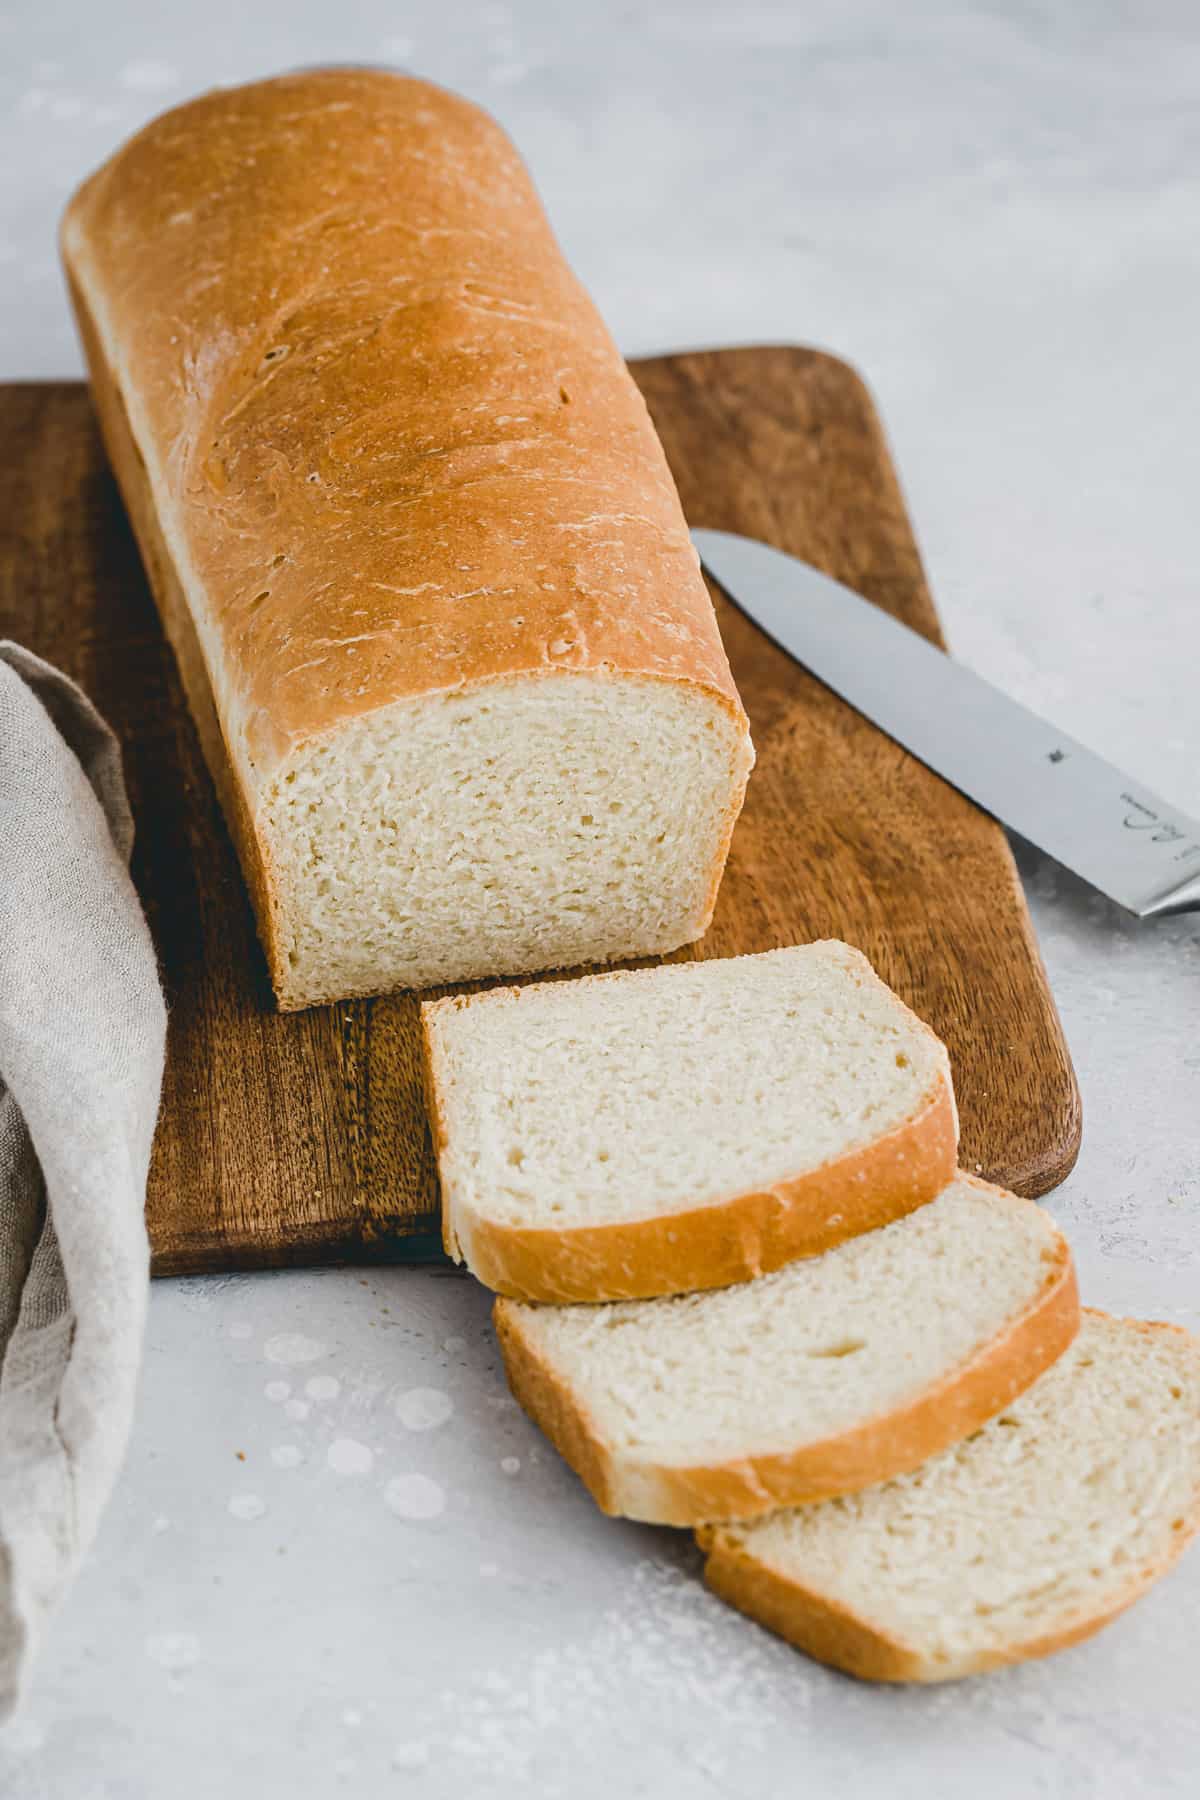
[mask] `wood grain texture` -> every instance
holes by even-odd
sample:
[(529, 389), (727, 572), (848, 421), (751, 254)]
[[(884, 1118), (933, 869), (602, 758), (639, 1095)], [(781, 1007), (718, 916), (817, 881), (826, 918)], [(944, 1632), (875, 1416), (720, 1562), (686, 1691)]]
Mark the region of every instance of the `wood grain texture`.
[[(133, 869), (159, 950), (171, 1009), (168, 1066), (147, 1202), (156, 1274), (359, 1258), (436, 1255), (436, 1187), (421, 1096), (414, 997), (392, 996), (283, 1016), (273, 1010), (247, 897), (81, 384), (31, 384), (0, 389), (0, 628), (78, 678), (121, 735), (138, 832)], [(964, 1165), (1023, 1193), (1043, 1193), (1070, 1170), (1080, 1138), (1078, 1093), (1007, 845), (999, 829), (793, 665), (721, 599), (721, 624), (760, 754), (711, 933), (688, 954), (725, 955), (835, 934), (857, 945), (949, 1044), (961, 1100)], [(779, 347), (658, 358), (635, 365), (693, 523), (755, 533), (810, 560), (939, 641), (938, 624), (870, 397), (850, 370), (820, 354)]]
[[(853, 943), (949, 1046), (962, 1123), (961, 1166), (1023, 1195), (1041, 1195), (1066, 1178), (1078, 1154), (1082, 1120), (1078, 1088), (1007, 840), (1000, 827), (789, 660), (714, 589), (722, 634), (750, 719), (759, 757), (704, 955), (723, 955), (832, 935)], [(945, 647), (886, 441), (869, 392), (853, 369), (831, 357), (794, 347), (755, 347), (658, 358), (634, 365), (693, 526), (743, 531), (803, 558)]]

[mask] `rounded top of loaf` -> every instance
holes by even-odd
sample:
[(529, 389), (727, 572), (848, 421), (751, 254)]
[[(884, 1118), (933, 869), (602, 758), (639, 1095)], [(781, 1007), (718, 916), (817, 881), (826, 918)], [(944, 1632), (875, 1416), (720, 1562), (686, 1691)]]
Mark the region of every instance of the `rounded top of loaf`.
[(120, 391), (163, 533), (192, 608), (230, 751), (246, 772), (267, 779), (291, 750), (393, 701), (517, 677), (600, 673), (694, 684), (744, 727), (744, 719), (672, 480), (642, 399), (596, 311), (562, 258), (526, 169), (504, 131), (480, 108), (427, 82), (371, 68), (313, 70), (206, 94), (159, 117), (121, 148), (72, 198), (63, 223), (63, 253), (92, 350)]

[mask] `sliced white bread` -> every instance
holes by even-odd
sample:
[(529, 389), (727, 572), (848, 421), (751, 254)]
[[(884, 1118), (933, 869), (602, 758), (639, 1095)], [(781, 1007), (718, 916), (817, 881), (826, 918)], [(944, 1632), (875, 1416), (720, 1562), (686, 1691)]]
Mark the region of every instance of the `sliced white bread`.
[(834, 941), (731, 959), (679, 964), (449, 998), (422, 1006), (428, 1099), (440, 1174), (445, 1248), (495, 1291), (518, 1298), (552, 1302), (596, 1302), (714, 1288), (751, 1278), (903, 1216), (932, 1198), (954, 1177), (958, 1128), (946, 1050), (877, 976), (861, 953)]
[(554, 1307), (498, 1300), (494, 1317), (512, 1392), (582, 1478), (603, 1510), (668, 1525), (747, 1517), (886, 1480), (962, 1439), (1007, 1405), (1068, 1348), (1079, 1325), (1079, 1308), (1069, 1247), (1040, 1207), (979, 1181), (962, 1176), (936, 1200), (898, 1222), (755, 1281), (715, 1292), (596, 1306)]
[(1168, 1569), (1200, 1526), (1200, 1340), (1172, 1326), (1115, 1319), (1088, 1310), (1074, 1346), (1035, 1386), (971, 1438), (900, 1479), (853, 1496), (775, 1514), (752, 1525), (708, 1528), (698, 1534), (708, 1556), (706, 1578), (722, 1597), (818, 1659), (862, 1678), (896, 1682), (940, 1682), (1046, 1654), (1087, 1638), (1118, 1615)]

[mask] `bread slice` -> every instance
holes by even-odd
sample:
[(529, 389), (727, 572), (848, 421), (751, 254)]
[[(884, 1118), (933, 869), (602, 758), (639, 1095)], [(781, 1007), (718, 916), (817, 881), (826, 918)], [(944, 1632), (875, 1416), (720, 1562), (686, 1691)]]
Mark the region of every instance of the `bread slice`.
[(1065, 1351), (1078, 1329), (1079, 1309), (1069, 1247), (1039, 1206), (973, 1179), (961, 1177), (934, 1202), (898, 1222), (755, 1281), (716, 1292), (597, 1306), (549, 1307), (499, 1300), (494, 1318), (513, 1393), (582, 1478), (603, 1510), (651, 1522), (680, 1525), (753, 1516), (787, 1505), (856, 1489), (914, 1467), (973, 1431), (1008, 1404)]
[(721, 1596), (823, 1662), (869, 1680), (936, 1683), (1047, 1654), (1090, 1636), (1123, 1611), (1172, 1565), (1200, 1526), (1200, 1340), (1173, 1326), (1122, 1320), (1085, 1310), (1080, 1332), (1069, 1353), (1021, 1398), (975, 1435), (909, 1475), (853, 1496), (776, 1514), (750, 1526), (709, 1528), (698, 1535), (708, 1554), (707, 1580)]
[(720, 961), (682, 964), (447, 999), (422, 1006), (428, 1094), (441, 1180), (445, 1248), (490, 1287), (512, 1297), (553, 1302), (595, 1302), (712, 1288), (741, 1281), (890, 1221), (933, 1198), (955, 1174), (957, 1124), (946, 1049), (876, 976), (862, 954), (836, 941)]

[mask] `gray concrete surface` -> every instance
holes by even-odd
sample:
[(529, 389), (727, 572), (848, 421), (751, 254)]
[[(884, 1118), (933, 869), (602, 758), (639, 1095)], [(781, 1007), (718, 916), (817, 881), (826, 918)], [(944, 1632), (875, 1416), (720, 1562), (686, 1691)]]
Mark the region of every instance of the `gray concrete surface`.
[[(400, 61), (477, 97), (497, 111), (529, 157), (568, 250), (628, 351), (774, 338), (820, 343), (859, 363), (879, 397), (951, 641), (959, 655), (1192, 811), (1199, 811), (1200, 519), (1195, 419), (1200, 288), (1200, 28), (1191, 5), (777, 3), (444, 5), (278, 0), (235, 8), (26, 0), (0, 16), (0, 378), (76, 373), (80, 366), (55, 261), (55, 219), (72, 185), (145, 117), (202, 86), (325, 59)], [(144, 1387), (129, 1461), (92, 1559), (47, 1641), (25, 1715), (0, 1735), (0, 1791), (14, 1800), (257, 1800), (334, 1795), (800, 1796), (1154, 1798), (1200, 1792), (1200, 1551), (1110, 1633), (1056, 1660), (939, 1692), (870, 1691), (807, 1664), (706, 1596), (684, 1538), (605, 1521), (506, 1398), (480, 1290), (453, 1275), (400, 1268), (159, 1283), (152, 1296)], [(1036, 922), (1083, 1086), (1087, 1129), (1079, 1168), (1050, 1204), (1071, 1231), (1087, 1298), (1105, 1307), (1200, 1325), (1200, 920), (1137, 927), (1040, 857), (1020, 852)]]

